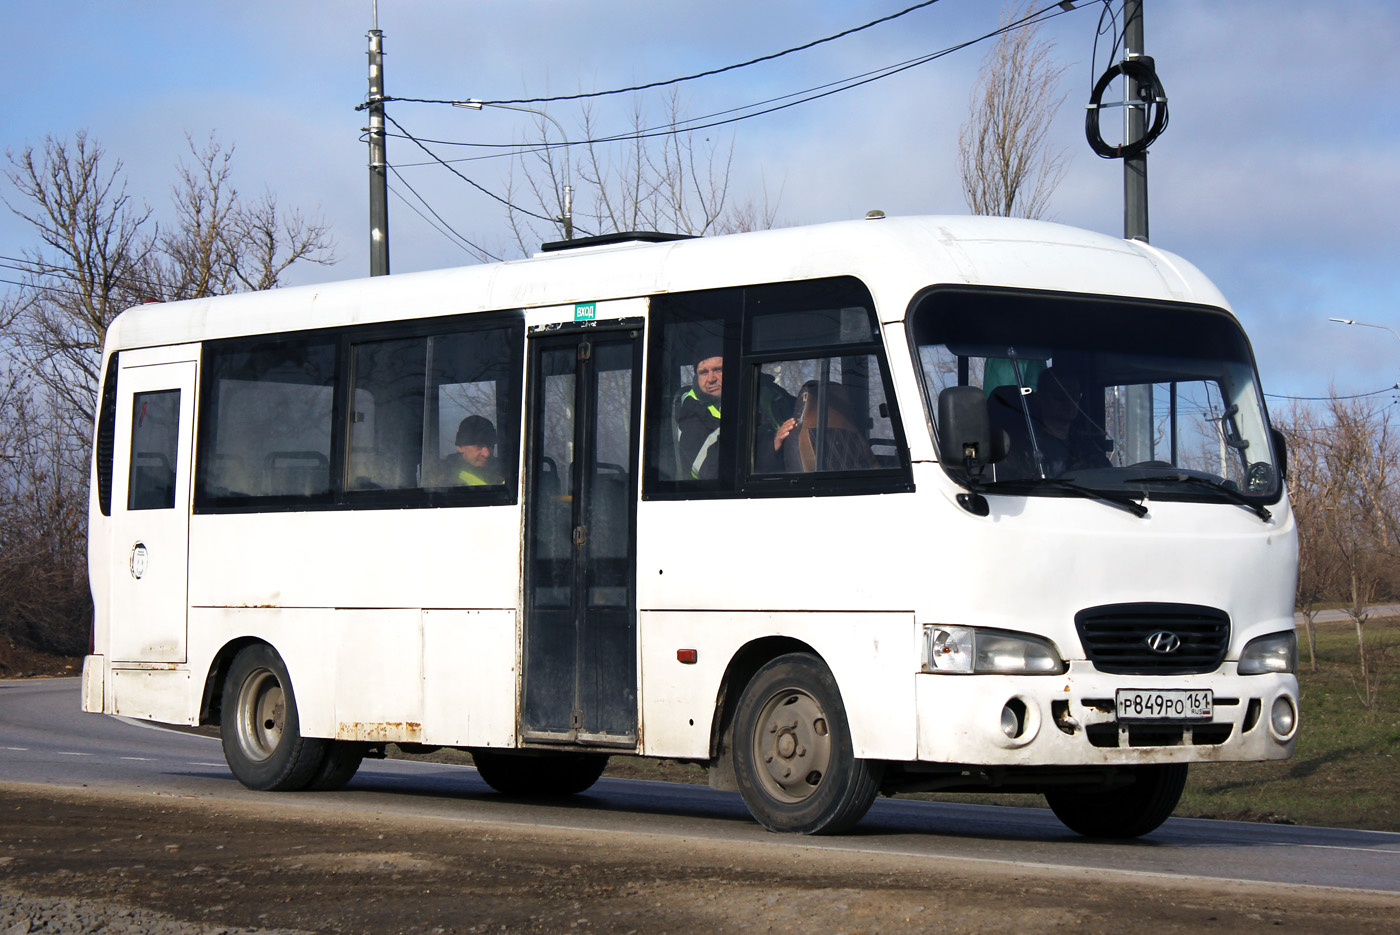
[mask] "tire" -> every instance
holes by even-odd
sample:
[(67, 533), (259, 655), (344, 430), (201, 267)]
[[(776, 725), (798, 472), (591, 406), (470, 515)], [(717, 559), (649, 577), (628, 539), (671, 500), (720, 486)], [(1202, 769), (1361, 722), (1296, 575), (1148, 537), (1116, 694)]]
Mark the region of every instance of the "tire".
[(733, 753), (736, 778), (743, 801), (755, 819), (771, 831), (811, 834), (835, 834), (849, 830), (865, 815), (877, 794), (883, 773), (883, 763), (855, 758), (844, 706), (833, 676), (822, 662), (809, 654), (791, 654), (775, 658), (760, 669), (744, 689), (736, 709), (733, 732)]
[(322, 763), (316, 774), (304, 788), (310, 791), (333, 791), (344, 787), (356, 773), (365, 756), (366, 744), (352, 741), (327, 741), (327, 749)]
[(1086, 837), (1112, 839), (1129, 839), (1144, 835), (1158, 828), (1173, 812), (1181, 797), (1188, 774), (1188, 764), (1158, 764), (1133, 767), (1134, 782), (1123, 788), (1108, 791), (1103, 788), (1051, 790), (1044, 793), (1047, 803), (1056, 816), (1070, 829)]
[(567, 752), (533, 754), (471, 749), (473, 761), (482, 779), (494, 790), (505, 795), (528, 798), (562, 797), (584, 792), (598, 780), (610, 759), (606, 754)]
[(318, 775), (325, 761), (330, 741), (305, 738), (300, 735), (295, 695), (284, 662), (272, 648), (262, 643), (243, 648), (235, 657), (224, 682), (221, 705), (221, 736), (226, 762), (236, 778), (246, 787), (260, 791), (288, 791), (306, 788)]

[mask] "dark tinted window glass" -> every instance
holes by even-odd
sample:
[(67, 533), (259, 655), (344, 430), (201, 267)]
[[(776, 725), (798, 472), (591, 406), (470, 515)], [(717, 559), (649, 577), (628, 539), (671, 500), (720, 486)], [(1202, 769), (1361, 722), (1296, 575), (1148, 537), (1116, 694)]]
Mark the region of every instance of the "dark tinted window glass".
[(133, 400), (132, 443), (128, 489), (128, 510), (172, 509), (175, 504), (175, 494), (180, 402), (180, 390), (136, 393)]
[(118, 359), (120, 354), (114, 353), (110, 357), (103, 382), (95, 448), (95, 455), (99, 508), (103, 516), (110, 516), (111, 508), (114, 461), (117, 390), (119, 368)]
[(332, 339), (291, 340), (281, 339), (224, 345), (206, 352), (196, 493), (196, 504), (233, 503), (260, 498), (325, 500), (331, 492), (332, 425), (336, 348)]
[(653, 298), (645, 490), (647, 496), (703, 496), (827, 490), (842, 492), (908, 485), (908, 467), (885, 367), (885, 357), (870, 296), (859, 280), (843, 278), (763, 285)]
[(861, 471), (900, 466), (879, 359), (874, 354), (847, 355), (767, 362), (759, 366), (759, 391), (755, 395), (755, 439), (753, 468), (754, 472), (800, 473)]
[(348, 486), (349, 491), (429, 488), (513, 485), (518, 404), (514, 401), (515, 347), (509, 328), (496, 330), (353, 343)]
[(663, 323), (653, 330), (654, 391), (653, 413), (658, 416), (652, 442), (651, 466), (657, 481), (697, 490), (732, 490), (736, 483), (735, 433), (719, 431), (738, 404), (738, 384), (725, 379), (732, 373), (736, 378), (742, 371), (738, 364), (739, 326), (744, 290), (732, 289), (657, 298), (652, 305), (662, 313), (652, 320)]

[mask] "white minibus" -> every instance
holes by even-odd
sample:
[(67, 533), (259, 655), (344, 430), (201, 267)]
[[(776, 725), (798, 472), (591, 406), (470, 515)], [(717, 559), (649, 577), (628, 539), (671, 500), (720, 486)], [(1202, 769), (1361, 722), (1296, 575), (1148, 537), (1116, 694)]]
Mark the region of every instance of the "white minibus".
[(521, 261), (144, 306), (125, 311), (106, 333), (91, 486), (90, 563), (96, 632), (83, 675), (83, 710), (183, 725), (218, 724), (231, 773), (254, 790), (336, 789), (385, 747), (467, 749), (487, 784), (514, 796), (583, 792), (615, 753), (706, 763), (714, 786), (738, 790), (755, 819), (773, 830), (831, 834), (854, 826), (879, 793), (1009, 791), (1041, 793), (1065, 825), (1088, 836), (1133, 837), (1153, 830), (1173, 812), (1191, 764), (1289, 757), (1299, 725), (1293, 599), (1297, 534), (1284, 491), (1285, 448), (1270, 424), (1248, 341), (1221, 293), (1191, 264), (1151, 246), (1046, 223), (998, 218), (879, 218), (700, 239), (638, 233), (562, 243)]

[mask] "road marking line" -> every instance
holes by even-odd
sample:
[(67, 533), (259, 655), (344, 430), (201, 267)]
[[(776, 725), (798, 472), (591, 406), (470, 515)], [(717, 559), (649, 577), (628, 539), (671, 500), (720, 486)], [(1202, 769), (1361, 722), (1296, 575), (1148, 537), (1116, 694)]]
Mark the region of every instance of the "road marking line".
[(89, 757), (95, 754), (80, 752), (57, 751), (55, 755)]
[(1305, 844), (1276, 844), (1270, 846), (1281, 847), (1298, 847), (1334, 850), (1357, 851), (1369, 854), (1386, 854), (1400, 857), (1400, 850), (1395, 850), (1383, 847), (1363, 847), (1340, 845)]
[(154, 758), (141, 757), (129, 756), (124, 756), (119, 758), (123, 760), (138, 761), (154, 761)]
[(11, 747), (2, 748), (8, 751), (23, 752), (28, 752), (29, 748)]

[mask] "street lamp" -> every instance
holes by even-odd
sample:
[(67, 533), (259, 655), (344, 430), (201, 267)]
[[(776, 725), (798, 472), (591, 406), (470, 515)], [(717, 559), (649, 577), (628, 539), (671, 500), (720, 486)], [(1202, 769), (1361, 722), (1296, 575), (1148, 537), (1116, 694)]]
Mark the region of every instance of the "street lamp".
[(1358, 321), (1349, 319), (1331, 317), (1327, 320), (1334, 322), (1350, 325), (1354, 325), (1379, 328), (1388, 330), (1400, 340), (1400, 333), (1390, 326), (1379, 324)]
[[(1354, 325), (1378, 328), (1390, 331), (1395, 336), (1400, 340), (1400, 333), (1396, 329), (1386, 325), (1364, 322), (1343, 318), (1329, 317), (1329, 321), (1350, 325)], [(1400, 389), (1400, 382), (1396, 382), (1395, 388)]]
[(489, 103), (474, 99), (470, 100), (454, 102), (452, 106), (476, 110), (491, 107), (531, 113), (544, 118), (555, 126), (563, 142), (565, 161), (565, 176), (563, 214), (558, 220), (562, 222), (565, 240), (572, 240), (573, 229), (572, 218), (572, 198), (571, 175), (568, 138), (559, 122), (545, 111), (525, 106), (497, 103)]

